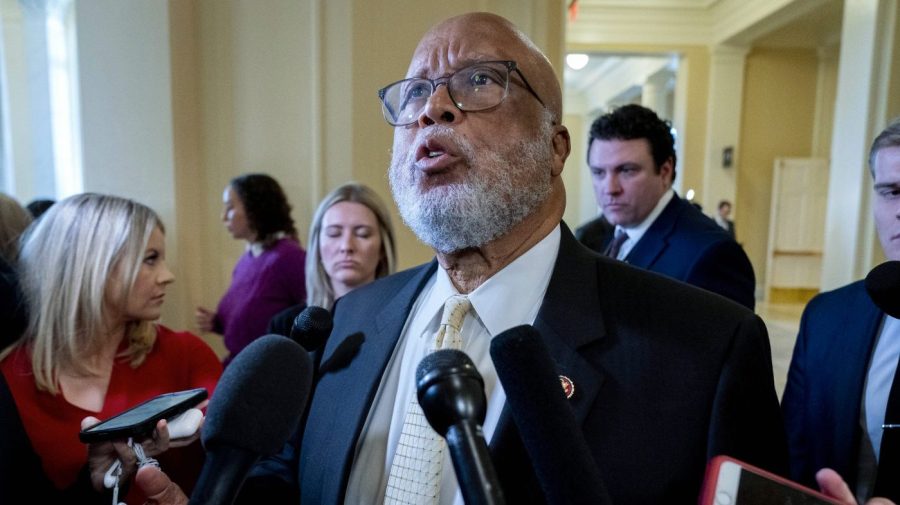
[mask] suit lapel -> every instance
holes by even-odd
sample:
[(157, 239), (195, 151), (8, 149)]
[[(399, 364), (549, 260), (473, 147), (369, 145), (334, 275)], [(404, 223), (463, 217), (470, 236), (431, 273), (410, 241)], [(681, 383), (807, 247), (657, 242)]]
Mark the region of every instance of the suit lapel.
[[(305, 497), (325, 503), (340, 503), (349, 477), (356, 445), (387, 365), (391, 357), (412, 306), (421, 290), (435, 270), (437, 261), (419, 268), (391, 299), (386, 298), (376, 313), (365, 310), (339, 318), (350, 323), (335, 329), (327, 345), (322, 361), (326, 362), (345, 338), (358, 331), (362, 331), (365, 339), (360, 352), (347, 367), (324, 375), (317, 384), (311, 412), (316, 412), (319, 417), (307, 424), (301, 461), (301, 481), (305, 486), (315, 482), (319, 489), (301, 489)], [(342, 310), (353, 311), (357, 306), (342, 307), (338, 305), (336, 315)]]
[[(433, 262), (416, 275), (391, 299), (387, 300), (380, 312), (374, 316), (375, 331), (366, 336), (366, 344), (371, 346), (369, 352), (365, 353), (365, 359), (356, 359), (357, 369), (343, 376), (344, 380), (340, 387), (344, 394), (353, 389), (358, 389), (361, 384), (369, 385), (365, 401), (349, 403), (356, 411), (346, 417), (357, 421), (352, 434), (347, 438), (348, 454), (352, 451), (369, 411), (385, 370), (396, 346), (409, 313), (419, 293), (436, 268), (437, 262)], [(402, 310), (396, 309), (402, 306)]]
[(668, 246), (669, 237), (673, 232), (678, 218), (684, 209), (685, 203), (675, 194), (657, 218), (647, 230), (625, 259), (627, 263), (641, 268), (650, 269)]
[[(561, 240), (559, 252), (547, 292), (534, 324), (556, 364), (556, 374), (568, 377), (576, 386), (570, 401), (577, 423), (583, 425), (597, 397), (604, 380), (604, 374), (585, 359), (581, 352), (585, 347), (600, 342), (604, 333), (603, 319), (599, 311), (597, 261), (604, 261), (578, 243), (565, 224), (561, 223)], [(498, 476), (509, 503), (540, 503), (541, 490), (529, 462), (529, 456), (522, 442), (507, 404), (503, 409), (490, 444), (490, 451), (497, 468)]]
[(570, 401), (578, 421), (583, 423), (591, 408), (603, 382), (603, 373), (585, 359), (581, 353), (583, 348), (600, 341), (604, 334), (605, 327), (602, 315), (599, 311), (599, 294), (596, 257), (577, 243), (566, 225), (562, 222), (560, 250), (547, 292), (535, 322), (535, 326), (542, 336), (551, 356), (557, 364), (559, 374), (568, 377), (575, 385), (575, 391)]
[[(561, 223), (561, 238), (560, 249), (545, 297), (534, 324), (557, 366), (556, 372), (569, 378), (575, 384), (575, 391), (570, 402), (578, 422), (583, 423), (592, 407), (604, 379), (603, 373), (585, 359), (579, 351), (585, 347), (600, 341), (604, 332), (603, 318), (598, 310), (599, 304), (597, 269), (597, 257), (577, 242), (565, 223)], [(508, 410), (505, 407), (498, 423), (498, 431), (514, 425)]]
[[(832, 368), (830, 372), (845, 371), (839, 376), (833, 377), (834, 405), (847, 407), (834, 409), (837, 417), (835, 433), (840, 435), (840, 440), (836, 440), (837, 461), (856, 462), (861, 434), (859, 430), (861, 407), (865, 392), (865, 384), (868, 367), (884, 314), (871, 300), (860, 282), (858, 294), (851, 303), (852, 310), (845, 311), (846, 317), (843, 323), (835, 326), (839, 341), (843, 342), (839, 348), (833, 350), (837, 359), (845, 364)], [(862, 341), (856, 340), (860, 337), (866, 338)], [(855, 463), (848, 467), (855, 468)]]

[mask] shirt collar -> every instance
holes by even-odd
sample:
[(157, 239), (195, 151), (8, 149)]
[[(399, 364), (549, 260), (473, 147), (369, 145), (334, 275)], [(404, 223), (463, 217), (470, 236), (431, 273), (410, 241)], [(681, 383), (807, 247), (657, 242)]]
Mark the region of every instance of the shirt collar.
[(628, 236), (627, 244), (636, 244), (662, 212), (666, 206), (674, 196), (674, 190), (670, 187), (662, 195), (653, 209), (643, 221), (637, 225), (632, 227), (616, 226), (616, 229), (623, 229), (627, 232)]
[[(252, 242), (247, 244), (247, 249), (253, 257), (259, 257), (265, 250), (263, 242)], [(283, 231), (279, 231), (274, 234), (274, 241), (280, 240), (286, 237), (288, 235)]]
[[(510, 328), (527, 322), (532, 324), (536, 313), (533, 307), (538, 307), (544, 296), (557, 258), (561, 239), (560, 225), (557, 225), (550, 233), (534, 246), (490, 278), (468, 295), (469, 300), (475, 312), (492, 337)], [(443, 305), (447, 298), (458, 293), (444, 268), (438, 268), (435, 275), (435, 285), (421, 305), (426, 314), (432, 314), (432, 321), (440, 316)]]

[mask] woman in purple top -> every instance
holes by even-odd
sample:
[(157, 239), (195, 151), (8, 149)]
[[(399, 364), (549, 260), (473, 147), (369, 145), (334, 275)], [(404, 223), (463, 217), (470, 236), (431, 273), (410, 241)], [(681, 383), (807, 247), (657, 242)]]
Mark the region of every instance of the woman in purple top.
[(223, 196), (224, 207), (222, 219), (233, 238), (248, 241), (247, 250), (241, 257), (234, 268), (232, 282), (215, 311), (197, 306), (196, 319), (198, 328), (203, 331), (212, 331), (224, 335), (224, 343), (230, 354), (225, 360), (226, 364), (253, 340), (265, 334), (268, 322), (279, 311), (305, 301), (305, 282), (304, 269), (306, 253), (300, 245), (290, 212), (291, 208), (281, 187), (272, 177), (264, 174), (245, 174), (232, 180), (225, 189)]

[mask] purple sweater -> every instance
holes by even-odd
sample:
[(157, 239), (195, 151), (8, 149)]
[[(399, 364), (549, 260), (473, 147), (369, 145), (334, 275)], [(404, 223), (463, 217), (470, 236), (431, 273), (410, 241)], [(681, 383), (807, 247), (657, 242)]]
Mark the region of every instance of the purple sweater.
[(289, 237), (280, 240), (257, 257), (253, 257), (249, 250), (242, 255), (234, 268), (232, 281), (226, 293), (219, 302), (214, 322), (214, 331), (224, 335), (224, 344), (231, 354), (225, 359), (226, 364), (253, 340), (264, 335), (268, 324), (273, 315), (288, 307), (305, 302), (305, 250)]

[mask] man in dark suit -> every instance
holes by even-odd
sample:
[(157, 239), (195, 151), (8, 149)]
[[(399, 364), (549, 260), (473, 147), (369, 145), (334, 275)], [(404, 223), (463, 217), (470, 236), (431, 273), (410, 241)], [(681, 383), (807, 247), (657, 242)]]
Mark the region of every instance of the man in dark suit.
[[(425, 86), (424, 98), (409, 111), (393, 86), (383, 89), (386, 119), (396, 126), (390, 179), (403, 220), (437, 252), (436, 261), (350, 293), (335, 306), (335, 327), (322, 359), (328, 361), (345, 337), (361, 331), (367, 340), (348, 367), (325, 375), (317, 385), (301, 447), (299, 485), (303, 503), (380, 503), (392, 479), (390, 468), (407, 404), (415, 389), (401, 378), (421, 360), (421, 327), (435, 326), (446, 293), (466, 293), (473, 307), (462, 326), (464, 347), (485, 377), (489, 402), (486, 430), (508, 503), (541, 503), (541, 489), (502, 395), (485, 346), (492, 336), (515, 324), (533, 323), (541, 333), (558, 366), (558, 374), (571, 378), (577, 391), (570, 401), (614, 503), (688, 503), (696, 500), (707, 458), (723, 452), (783, 472), (784, 446), (774, 399), (768, 342), (760, 319), (734, 303), (596, 256), (581, 247), (561, 221), (565, 194), (560, 175), (569, 150), (569, 138), (561, 119), (559, 85), (547, 60), (508, 21), (493, 15), (473, 14), (447, 20), (433, 28), (418, 45), (403, 87)], [(507, 86), (499, 102), (461, 110), (474, 74)], [(447, 459), (443, 469), (439, 503), (452, 503), (456, 485)], [(490, 61), (514, 61), (517, 69), (505, 75)]]
[[(804, 311), (782, 403), (788, 435), (793, 478), (805, 484), (815, 484), (817, 471), (824, 467), (833, 468), (845, 477), (860, 501), (883, 489), (877, 485), (900, 480), (900, 475), (885, 476), (881, 467), (888, 430), (882, 429), (882, 424), (899, 424), (900, 419), (889, 419), (886, 413), (889, 395), (894, 396), (900, 377), (895, 378), (900, 354), (900, 320), (887, 315), (873, 303), (865, 289), (863, 280), (814, 297)], [(874, 182), (872, 200), (875, 224), (884, 254), (890, 260), (900, 260), (900, 121), (895, 121), (876, 138), (870, 150), (869, 165)], [(889, 497), (895, 501), (900, 500), (899, 493)]]
[[(704, 291), (601, 257), (579, 244), (561, 219), (566, 202), (561, 173), (571, 146), (567, 130), (561, 123), (561, 89), (549, 61), (513, 24), (494, 14), (477, 13), (451, 18), (433, 27), (419, 43), (405, 78), (380, 90), (386, 120), (395, 127), (390, 178), (392, 191), (404, 221), (437, 253), (434, 261), (354, 290), (335, 303), (333, 331), (323, 351), (322, 368), (340, 355), (353, 358), (318, 378), (301, 436), (297, 466), (286, 465), (280, 476), (300, 493), (302, 504), (393, 504), (398, 493), (428, 484), (430, 497), (412, 496), (411, 503), (462, 503), (447, 450), (435, 449), (437, 469), (414, 463), (395, 473), (397, 463), (415, 449), (406, 441), (409, 413), (416, 409), (414, 369), (431, 348), (451, 346), (468, 353), (484, 378), (487, 408), (484, 430), (507, 503), (545, 503), (545, 490), (559, 483), (536, 478), (535, 465), (567, 466), (568, 453), (553, 461), (531, 459), (528, 454), (538, 445), (576, 433), (547, 434), (548, 439), (522, 439), (517, 427), (547, 412), (514, 417), (488, 351), (492, 337), (520, 324), (534, 324), (556, 364), (551, 376), (564, 375), (574, 388), (568, 402), (581, 428), (582, 448), (594, 459), (612, 503), (691, 503), (697, 500), (708, 458), (722, 452), (777, 472), (786, 472), (786, 446), (773, 381), (769, 344), (762, 321), (745, 307)], [(465, 295), (461, 311), (444, 326), (446, 300), (456, 300)], [(398, 479), (424, 480), (415, 487), (396, 484)], [(348, 355), (347, 344), (363, 339)], [(268, 477), (257, 471), (254, 480)]]
[(755, 278), (752, 266), (743, 249), (716, 223), (688, 202), (679, 198), (672, 188), (676, 173), (676, 154), (670, 125), (651, 110), (638, 105), (625, 105), (596, 119), (592, 125), (589, 140), (588, 163), (591, 171), (595, 194), (603, 215), (579, 228), (575, 233), (580, 241), (595, 251), (719, 294), (754, 309)]
[(734, 223), (730, 218), (730, 214), (732, 209), (732, 204), (727, 200), (721, 200), (717, 207), (717, 212), (714, 218), (715, 222), (722, 228), (723, 228), (732, 239), (736, 238)]

